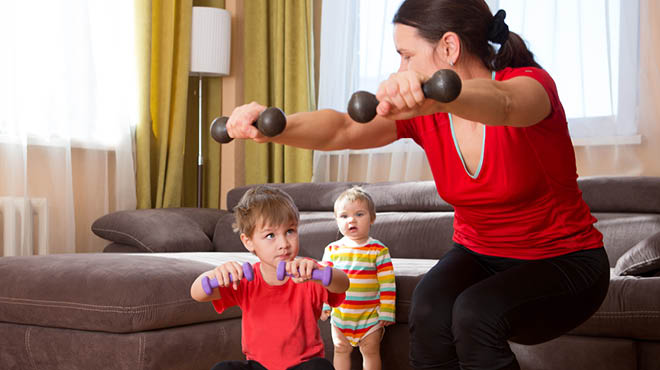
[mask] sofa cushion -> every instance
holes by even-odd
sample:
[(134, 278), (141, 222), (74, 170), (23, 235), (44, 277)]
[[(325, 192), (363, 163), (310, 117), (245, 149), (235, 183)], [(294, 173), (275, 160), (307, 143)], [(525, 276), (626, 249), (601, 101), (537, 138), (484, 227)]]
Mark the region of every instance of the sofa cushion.
[(247, 252), (241, 241), (239, 233), (233, 231), (233, 226), (235, 219), (235, 214), (228, 212), (219, 217), (214, 229), (213, 240), (213, 247), (215, 252)]
[(213, 209), (183, 208), (168, 208), (166, 209), (152, 209), (119, 211), (102, 216), (93, 223), (91, 229), (97, 235), (105, 239), (121, 244), (132, 246), (143, 252), (196, 252), (213, 251), (212, 237), (218, 218), (229, 212)]
[(594, 225), (603, 235), (604, 246), (607, 252), (610, 265), (613, 268), (621, 256), (643, 239), (648, 236), (660, 232), (660, 214), (622, 213), (602, 213), (598, 212), (593, 214), (599, 221)]
[[(371, 229), (370, 235), (387, 246), (392, 258), (439, 259), (453, 246), (453, 212), (378, 212), (375, 222)], [(301, 212), (299, 228), (300, 242), (300, 255), (317, 259), (321, 259), (325, 248), (328, 244), (341, 238), (333, 213), (329, 212)]]
[(628, 339), (601, 337), (589, 337), (566, 335), (560, 337), (537, 345), (523, 345), (510, 342), (510, 347), (516, 356), (521, 369), (530, 370), (642, 370), (648, 370), (655, 368), (640, 366), (639, 361), (640, 354), (639, 343)]
[(572, 331), (571, 334), (578, 335), (628, 338), (644, 340), (660, 340), (660, 277), (615, 276), (612, 271), (607, 296), (598, 311), (584, 323)]
[(131, 245), (129, 245), (117, 243), (111, 242), (113, 243), (108, 244), (103, 250), (104, 253), (138, 253), (143, 252), (145, 251), (141, 249)]
[[(278, 188), (289, 194), (300, 211), (333, 211), (334, 200), (340, 193), (354, 185), (364, 185), (364, 183), (350, 182), (329, 182), (325, 183), (294, 183), (279, 184), (270, 183), (265, 185)], [(233, 210), (245, 192), (256, 185), (249, 185), (231, 189), (227, 194), (227, 206), (228, 210)]]
[(68, 254), (22, 257), (5, 257), (0, 260), (0, 322), (41, 326), (118, 333), (130, 333), (240, 317), (240, 309), (233, 308), (218, 315), (210, 303), (199, 303), (190, 298), (190, 286), (199, 275), (230, 259), (240, 261), (254, 262), (257, 258), (249, 253), (211, 253), (115, 254), (101, 253), (97, 254)]
[(342, 236), (338, 229), (333, 212), (327, 211), (325, 212), (301, 212), (300, 217), (300, 221), (298, 231), (300, 248), (299, 255), (305, 257), (310, 257), (319, 260), (322, 258), (325, 247), (331, 242), (340, 239)]
[(453, 247), (453, 212), (387, 212), (378, 214), (376, 220), (371, 230), (371, 235), (386, 245), (390, 251), (390, 255), (394, 258), (439, 259)]
[(583, 198), (590, 208), (592, 212), (619, 212), (642, 213), (660, 213), (660, 177), (618, 176), (595, 176), (593, 177), (580, 177), (578, 180), (578, 185), (582, 192)]
[(240, 342), (241, 330), (241, 318), (228, 320), (214, 321), (205, 323), (132, 333), (112, 333), (14, 324), (0, 322), (0, 368), (4, 370), (25, 370), (29, 369), (72, 370), (208, 370), (221, 359), (244, 359)]
[[(643, 340), (660, 340), (660, 277), (644, 278), (625, 276), (616, 276), (612, 274), (609, 288), (606, 298), (597, 312), (583, 324), (570, 332), (575, 335), (631, 338)], [(438, 262), (434, 259), (420, 259), (392, 258), (395, 273), (397, 293), (396, 302), (396, 317), (397, 323), (408, 323), (412, 294), (418, 282), (423, 278), (424, 274)]]
[[(335, 198), (345, 190), (355, 185), (361, 186), (372, 196), (377, 212), (393, 212), (397, 211), (412, 212), (439, 211), (453, 211), (453, 207), (440, 198), (432, 181), (416, 181), (414, 182), (392, 182), (370, 183), (346, 182), (306, 183), (268, 184), (268, 186), (276, 187), (286, 192), (290, 195), (301, 212), (308, 211), (333, 211)], [(251, 186), (245, 186), (231, 189), (227, 195), (227, 206), (230, 211), (234, 208), (242, 196)]]
[[(583, 324), (570, 332), (570, 334), (577, 335), (630, 338), (644, 340), (660, 340), (660, 277), (643, 278), (627, 276), (615, 276), (611, 274), (610, 286), (606, 298), (597, 312)], [(397, 323), (408, 323), (412, 294), (418, 282), (423, 278), (424, 274), (438, 262), (434, 259), (420, 259), (392, 258), (395, 273), (397, 294), (396, 301), (396, 317)]]
[(408, 323), (413, 291), (423, 276), (439, 261), (435, 259), (420, 259), (398, 258), (392, 258), (393, 269), (395, 273), (396, 291), (396, 323)]
[[(439, 197), (433, 181), (417, 181), (413, 182), (383, 182), (379, 183), (345, 182), (268, 184), (280, 188), (290, 194), (301, 211), (332, 211), (335, 198), (344, 190), (354, 185), (361, 185), (374, 196), (374, 200), (378, 211), (453, 211), (452, 207)], [(583, 198), (593, 212), (660, 213), (660, 177), (593, 176), (578, 178), (578, 185), (583, 194)], [(227, 195), (227, 205), (230, 210), (235, 206), (242, 195), (251, 186), (245, 186), (232, 189)]]
[(634, 275), (639, 276), (648, 275), (652, 275), (660, 270), (660, 231), (646, 238), (638, 243), (619, 258), (614, 269), (615, 275)]
[[(331, 242), (341, 238), (332, 212), (301, 212), (298, 230), (299, 236), (299, 244), (300, 248), (299, 255), (303, 257), (310, 257), (319, 260), (322, 258), (325, 246)], [(241, 241), (238, 233), (233, 231), (234, 215), (230, 213), (221, 217), (217, 223), (213, 240), (214, 249), (218, 252), (247, 252)]]

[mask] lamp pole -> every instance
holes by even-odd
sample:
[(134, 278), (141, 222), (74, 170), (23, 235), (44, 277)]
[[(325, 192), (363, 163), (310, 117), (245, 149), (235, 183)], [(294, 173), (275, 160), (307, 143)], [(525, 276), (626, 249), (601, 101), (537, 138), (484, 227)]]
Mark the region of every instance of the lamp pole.
[(191, 46), (190, 59), (190, 75), (198, 75), (198, 150), (197, 173), (197, 207), (203, 207), (204, 180), (203, 135), (204, 118), (203, 113), (203, 77), (208, 76), (229, 76), (230, 49), (231, 39), (231, 15), (227, 10), (213, 7), (201, 7), (195, 6), (192, 12)]
[(202, 145), (202, 132), (203, 120), (202, 105), (203, 101), (202, 96), (203, 84), (202, 80), (203, 78), (201, 73), (199, 74), (198, 91), (198, 116), (199, 114), (198, 123), (198, 155), (197, 178), (197, 207), (200, 208), (202, 207), (203, 192), (203, 167), (204, 163)]

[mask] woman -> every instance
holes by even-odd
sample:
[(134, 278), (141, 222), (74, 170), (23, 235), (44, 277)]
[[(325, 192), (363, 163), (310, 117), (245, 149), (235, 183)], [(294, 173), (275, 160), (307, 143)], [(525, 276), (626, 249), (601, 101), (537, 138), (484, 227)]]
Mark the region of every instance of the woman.
[[(235, 109), (227, 124), (229, 135), (236, 138), (249, 138), (259, 142), (271, 141), (316, 150), (356, 149), (382, 146), (400, 138), (412, 138), (425, 149), (440, 196), (455, 207), (454, 246), (423, 278), (414, 291), (409, 321), (411, 338), (410, 365), (418, 369), (520, 369), (506, 340), (527, 344), (540, 343), (559, 336), (577, 326), (593, 314), (604, 300), (609, 282), (609, 266), (601, 235), (592, 225), (595, 221), (578, 189), (575, 159), (564, 112), (553, 80), (536, 62), (520, 37), (507, 29), (503, 10), (493, 16), (484, 0), (406, 0), (394, 17), (394, 41), (401, 58), (400, 70), (381, 84), (376, 95), (379, 101), (376, 119), (365, 125), (354, 123), (347, 114), (329, 110), (288, 115), (286, 130), (274, 139), (263, 137), (251, 124), (265, 107), (252, 103)], [(420, 85), (438, 69), (453, 69), (463, 81), (461, 93), (454, 101), (443, 103), (424, 98)], [(496, 53), (489, 42), (501, 45)]]

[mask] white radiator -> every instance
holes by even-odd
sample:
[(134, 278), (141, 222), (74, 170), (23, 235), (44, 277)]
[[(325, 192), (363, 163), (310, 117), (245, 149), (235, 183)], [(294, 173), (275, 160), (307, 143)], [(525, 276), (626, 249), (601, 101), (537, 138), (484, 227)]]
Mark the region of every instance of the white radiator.
[[(0, 211), (3, 221), (2, 237), (3, 244), (4, 256), (23, 256), (32, 255), (36, 253), (40, 255), (48, 254), (48, 209), (47, 200), (43, 198), (5, 197), (0, 197)], [(34, 242), (35, 230), (37, 231), (37, 243)]]

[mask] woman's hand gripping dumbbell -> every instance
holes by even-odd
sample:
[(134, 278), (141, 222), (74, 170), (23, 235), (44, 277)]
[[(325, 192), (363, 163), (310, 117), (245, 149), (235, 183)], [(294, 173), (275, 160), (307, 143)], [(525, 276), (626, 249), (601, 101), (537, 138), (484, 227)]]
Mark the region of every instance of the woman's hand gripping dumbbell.
[[(215, 278), (209, 278), (208, 276), (204, 276), (201, 280), (202, 287), (204, 291), (207, 295), (211, 295), (214, 289), (219, 286), (218, 280)], [(247, 281), (252, 281), (254, 278), (254, 273), (252, 265), (248, 262), (244, 262), (242, 266), (243, 274)], [(232, 282), (234, 281), (233, 276), (229, 273), (229, 277)]]
[[(462, 85), (460, 77), (452, 69), (442, 69), (437, 71), (426, 81), (422, 85), (422, 89), (425, 98), (429, 98), (444, 103), (450, 102), (457, 98), (461, 91)], [(375, 95), (366, 91), (357, 91), (351, 97), (349, 101), (347, 111), (350, 117), (355, 121), (362, 123), (370, 122), (376, 115), (376, 109), (379, 103)]]
[[(314, 269), (312, 272), (312, 279), (321, 281), (324, 286), (329, 286), (332, 280), (332, 268), (328, 267), (322, 269)], [(278, 280), (284, 280), (285, 276), (294, 276), (286, 272), (286, 261), (280, 261), (277, 267), (276, 274)]]
[[(278, 135), (286, 128), (286, 117), (280, 109), (275, 107), (269, 107), (260, 114), (257, 120), (251, 124), (258, 129), (264, 136), (273, 137)], [(215, 118), (212, 122), (210, 128), (211, 135), (213, 139), (221, 143), (228, 143), (234, 139), (228, 135), (226, 124), (229, 118), (224, 116)]]

